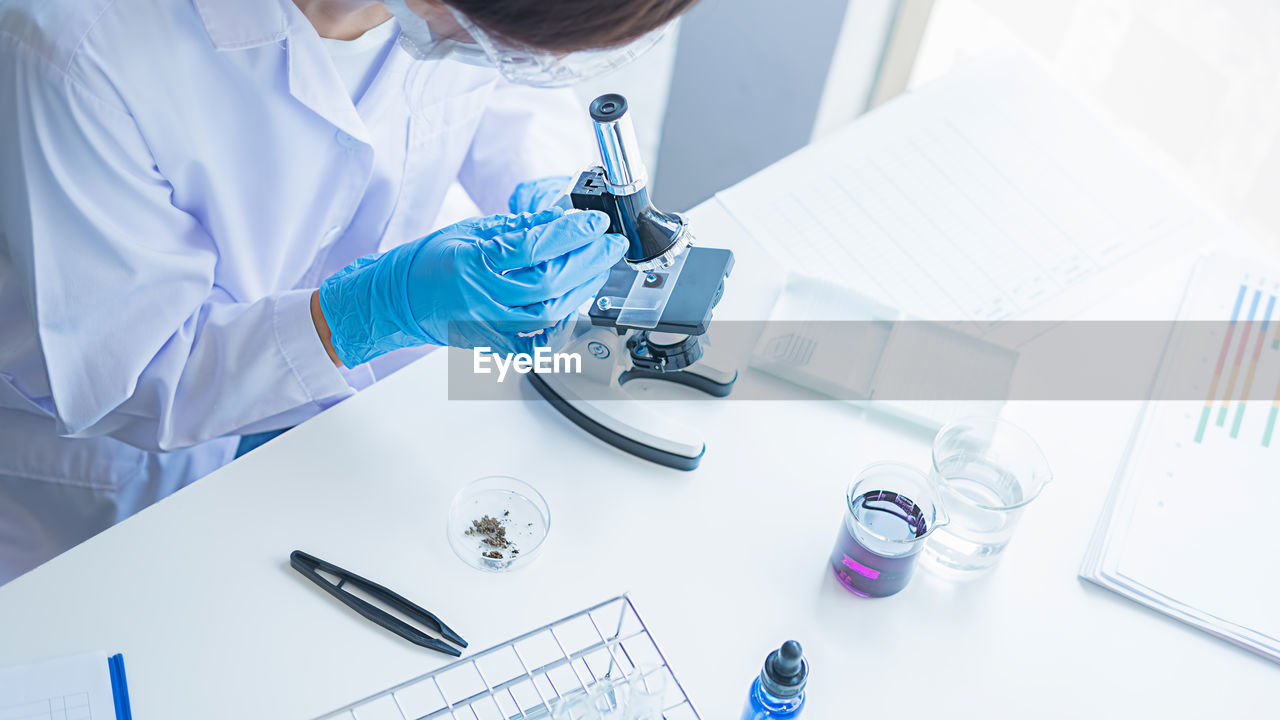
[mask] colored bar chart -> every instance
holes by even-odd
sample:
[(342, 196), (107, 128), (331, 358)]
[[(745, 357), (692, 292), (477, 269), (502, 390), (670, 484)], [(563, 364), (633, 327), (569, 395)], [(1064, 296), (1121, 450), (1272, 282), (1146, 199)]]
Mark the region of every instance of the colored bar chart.
[(1271, 315), (1275, 307), (1276, 297), (1272, 295), (1268, 301), (1266, 311), (1262, 321), (1261, 327), (1258, 333), (1257, 340), (1243, 388), (1241, 392), (1241, 398), (1237, 404), (1237, 409), (1230, 433), (1232, 438), (1238, 438), (1240, 426), (1243, 419), (1246, 405), (1246, 400), (1249, 396), (1267, 336)]
[(1265, 431), (1263, 436), (1262, 445), (1265, 447), (1270, 447), (1278, 415), (1280, 415), (1280, 388), (1278, 388), (1276, 398), (1270, 411)]
[(1247, 319), (1240, 335), (1238, 348), (1235, 354), (1235, 360), (1233, 364), (1220, 409), (1215, 423), (1220, 427), (1224, 426), (1229, 405), (1239, 373), (1247, 347), (1247, 342), (1251, 333), (1256, 313), (1261, 296), (1261, 292), (1255, 290)]
[[(1254, 427), (1245, 435), (1258, 439), (1257, 426), (1246, 423), (1247, 411), (1260, 404), (1253, 390), (1259, 378), (1259, 367), (1270, 361), (1272, 365), (1280, 361), (1280, 354), (1269, 357), (1265, 353), (1280, 353), (1280, 319), (1277, 315), (1278, 294), (1273, 283), (1268, 287), (1252, 287), (1250, 282), (1238, 286), (1221, 346), (1218, 351), (1204, 406), (1201, 410), (1194, 437), (1196, 444), (1204, 443), (1211, 424), (1224, 429), (1230, 439), (1240, 439), (1246, 427)], [(1261, 447), (1270, 447), (1276, 437), (1276, 427), (1280, 419), (1280, 381), (1279, 381), (1260, 436)]]
[(1234, 306), (1228, 327), (1217, 362), (1204, 408), (1202, 412), (1195, 437), (1195, 441), (1200, 444), (1203, 440), (1225, 364), (1230, 348), (1231, 342), (1238, 322), (1240, 310), (1248, 288), (1241, 284)]

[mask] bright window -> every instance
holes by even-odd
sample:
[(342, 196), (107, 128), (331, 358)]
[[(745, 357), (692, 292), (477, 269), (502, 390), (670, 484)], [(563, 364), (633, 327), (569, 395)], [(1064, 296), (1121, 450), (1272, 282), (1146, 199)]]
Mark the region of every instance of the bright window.
[(909, 84), (914, 87), (977, 55), (994, 49), (1021, 48), (1039, 58), (1062, 82), (1096, 106), (1153, 153), (1157, 162), (1182, 176), (1195, 189), (1237, 221), (1264, 236), (1271, 246), (1280, 249), (1280, 41), (1280, 4), (1271, 0), (935, 0)]

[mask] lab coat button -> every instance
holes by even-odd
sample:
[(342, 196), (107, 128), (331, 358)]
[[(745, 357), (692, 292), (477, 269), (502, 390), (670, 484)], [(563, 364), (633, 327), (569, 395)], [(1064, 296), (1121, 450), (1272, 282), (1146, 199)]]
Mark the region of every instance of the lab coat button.
[(344, 131), (339, 130), (336, 134), (336, 139), (339, 144), (348, 149), (354, 148), (358, 144), (358, 140)]

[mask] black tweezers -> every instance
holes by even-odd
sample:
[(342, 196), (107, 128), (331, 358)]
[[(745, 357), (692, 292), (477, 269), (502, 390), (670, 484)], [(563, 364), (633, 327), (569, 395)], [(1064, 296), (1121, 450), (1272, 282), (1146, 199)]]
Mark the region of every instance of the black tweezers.
[[(294, 569), (367, 619), (418, 645), (456, 657), (461, 657), (461, 650), (427, 634), (368, 602), (342, 589), (348, 584), (438, 633), (446, 640), (463, 648), (467, 647), (467, 642), (433, 614), (385, 587), (299, 550), (291, 552), (290, 563)], [(320, 574), (320, 571), (339, 578), (335, 584)]]

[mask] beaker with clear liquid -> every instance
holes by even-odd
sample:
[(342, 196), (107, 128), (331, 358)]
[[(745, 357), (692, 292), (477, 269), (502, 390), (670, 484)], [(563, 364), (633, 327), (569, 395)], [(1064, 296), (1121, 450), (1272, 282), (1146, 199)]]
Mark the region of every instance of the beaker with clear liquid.
[(845, 517), (831, 556), (831, 564), (836, 577), (845, 588), (861, 597), (884, 597), (901, 591), (911, 579), (916, 559), (929, 536), (948, 522), (948, 517), (939, 500), (934, 482), (924, 473), (908, 465), (890, 462), (867, 465), (849, 485)]
[(946, 570), (966, 573), (987, 568), (995, 564), (1009, 542), (1025, 507), (1037, 497), (1052, 477), (1048, 463), (1038, 445), (1025, 431), (1013, 424), (993, 417), (961, 419), (942, 428), (933, 442), (933, 474), (951, 518), (949, 526), (934, 536), (925, 549), (928, 562)]

